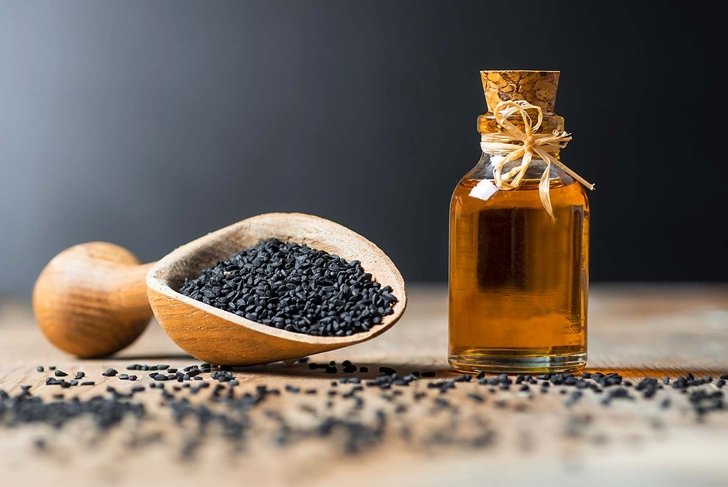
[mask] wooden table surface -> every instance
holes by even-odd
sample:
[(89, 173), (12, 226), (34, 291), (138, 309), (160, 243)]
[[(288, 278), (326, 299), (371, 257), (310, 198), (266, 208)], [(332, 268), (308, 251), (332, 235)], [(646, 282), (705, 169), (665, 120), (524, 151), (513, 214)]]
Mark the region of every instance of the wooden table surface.
[[(588, 390), (580, 401), (569, 407), (556, 386), (548, 394), (519, 392), (517, 388), (493, 392), (473, 380), (443, 394), (426, 383), (454, 377), (446, 367), (446, 290), (440, 286), (412, 287), (409, 309), (400, 323), (384, 335), (363, 345), (310, 358), (316, 362), (349, 360), (368, 367), (373, 378), (381, 365), (403, 372), (434, 370), (439, 376), (387, 391), (367, 386), (360, 393), (366, 404), (356, 417), (366, 424), (376, 421), (376, 410), (386, 412), (387, 422), (383, 435), (356, 454), (344, 454), (345, 435), (303, 435), (283, 447), (276, 442), (276, 418), (281, 416), (304, 431), (315, 431), (324, 416), (351, 418), (338, 401), (329, 409), (327, 391), (337, 388), (339, 395), (353, 386), (346, 384), (330, 387), (331, 380), (353, 374), (330, 375), (302, 364), (276, 364), (233, 371), (240, 382), (235, 394), (254, 391), (258, 384), (283, 390), (250, 413), (254, 423), (241, 448), (237, 448), (219, 431), (210, 431), (192, 457), (182, 454), (195, 425), (176, 426), (157, 389), (134, 395), (133, 401), (145, 404), (146, 418), (126, 421), (101, 435), (89, 421), (77, 420), (56, 431), (43, 424), (9, 427), (0, 421), (0, 485), (343, 485), (446, 485), (523, 484), (600, 485), (728, 485), (728, 410), (718, 411), (699, 421), (685, 394), (666, 386), (652, 400), (614, 401), (608, 408), (600, 403), (603, 397)], [(728, 373), (728, 285), (612, 285), (594, 287), (590, 300), (589, 369), (616, 371), (635, 380), (647, 375), (659, 378), (688, 373), (717, 376)], [(30, 393), (52, 402), (54, 393), (84, 399), (105, 393), (109, 384), (121, 391), (154, 382), (142, 371), (136, 384), (100, 376), (108, 366), (123, 370), (131, 363), (167, 363), (176, 368), (199, 363), (179, 351), (154, 322), (136, 343), (113, 359), (79, 360), (51, 348), (35, 326), (27, 303), (8, 300), (0, 303), (0, 389), (16, 395), (22, 385), (31, 385)], [(48, 374), (35, 371), (38, 365), (54, 365), (67, 372), (85, 371), (95, 387), (61, 389), (43, 384)], [(284, 385), (318, 389), (314, 395), (288, 393)], [(448, 408), (434, 407), (439, 397), (449, 402)], [(211, 388), (191, 399), (204, 402)], [(671, 398), (671, 408), (660, 408), (665, 398)], [(718, 390), (714, 382), (703, 387), (710, 391)], [(483, 397), (483, 403), (472, 400), (473, 393)], [(421, 401), (412, 400), (418, 392), (425, 395)]]

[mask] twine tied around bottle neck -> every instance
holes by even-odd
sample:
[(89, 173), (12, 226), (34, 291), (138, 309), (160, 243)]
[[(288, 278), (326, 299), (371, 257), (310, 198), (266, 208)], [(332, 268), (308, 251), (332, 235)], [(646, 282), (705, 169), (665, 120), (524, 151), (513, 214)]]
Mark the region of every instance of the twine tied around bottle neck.
[[(544, 208), (551, 217), (555, 219), (550, 197), (550, 176), (551, 166), (555, 165), (591, 191), (596, 187), (587, 181), (558, 160), (555, 155), (572, 140), (571, 134), (564, 131), (540, 134), (536, 133), (543, 123), (543, 111), (541, 107), (531, 104), (524, 100), (507, 100), (499, 103), (493, 111), (496, 123), (505, 132), (481, 134), (481, 147), (484, 153), (508, 153), (502, 158), (493, 163), (493, 172), (496, 188), (503, 190), (513, 190), (520, 186), (535, 155), (548, 164), (539, 181), (539, 197)], [(516, 114), (520, 115), (523, 122), (523, 130), (512, 123), (509, 118)], [(521, 158), (521, 163), (504, 173), (504, 168), (508, 163)], [(535, 110), (537, 114), (535, 125), (528, 110)]]

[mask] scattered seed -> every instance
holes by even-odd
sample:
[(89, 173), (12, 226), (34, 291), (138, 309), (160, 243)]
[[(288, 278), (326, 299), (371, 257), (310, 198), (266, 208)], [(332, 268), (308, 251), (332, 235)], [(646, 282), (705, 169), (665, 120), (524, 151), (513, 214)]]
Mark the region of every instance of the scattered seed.
[[(277, 427), (274, 442), (282, 447), (312, 435), (331, 439), (342, 438), (358, 447), (344, 446), (343, 451), (362, 451), (377, 445), (390, 422), (394, 432), (409, 442), (427, 441), (446, 444), (489, 445), (495, 441), (494, 431), (480, 424), (486, 422), (476, 416), (466, 429), (474, 432), (467, 439), (459, 436), (457, 424), (466, 416), (459, 412), (464, 400), (472, 405), (486, 402), (483, 390), (495, 395), (491, 402), (495, 408), (509, 408), (517, 412), (528, 412), (530, 401), (538, 400), (531, 392), (531, 385), (536, 385), (544, 394), (556, 384), (566, 407), (572, 407), (589, 395), (600, 395), (602, 404), (609, 406), (615, 401), (632, 402), (657, 399), (660, 410), (668, 410), (677, 399), (688, 404), (698, 420), (727, 409), (723, 388), (726, 380), (707, 376), (698, 378), (691, 374), (671, 380), (647, 378), (632, 382), (614, 373), (554, 374), (508, 376), (504, 374), (488, 377), (480, 372), (476, 377), (478, 384), (472, 385), (473, 377), (467, 374), (416, 384), (427, 372), (413, 372), (402, 376), (393, 367), (382, 366), (378, 377), (365, 380), (365, 386), (380, 390), (364, 392), (361, 377), (349, 375), (335, 378), (320, 390), (327, 402), (296, 406), (311, 415), (314, 430), (288, 422), (286, 413), (260, 407), (269, 397), (279, 395), (280, 391), (260, 384), (252, 391), (241, 386), (230, 367), (213, 367), (207, 364), (173, 368), (131, 363), (127, 370), (150, 371), (149, 376), (154, 382), (147, 388), (136, 384), (129, 389), (107, 386), (105, 392), (85, 402), (73, 396), (73, 387), (95, 385), (93, 381), (78, 382), (86, 375), (79, 371), (70, 382), (51, 373), (45, 380), (45, 385), (58, 387), (50, 403), (32, 395), (30, 385), (23, 385), (15, 397), (0, 389), (0, 426), (20, 426), (27, 423), (43, 422), (60, 427), (80, 416), (89, 416), (99, 423), (101, 429), (114, 427), (126, 416), (145, 417), (142, 407), (134, 402), (136, 395), (155, 388), (163, 408), (170, 408), (171, 416), (181, 429), (198, 432), (189, 436), (182, 448), (183, 455), (193, 455), (203, 443), (203, 432), (220, 430), (229, 439), (241, 445), (260, 414), (252, 414), (256, 408)], [(401, 402), (401, 397), (409, 397), (419, 405), (410, 409), (421, 410), (421, 404), (430, 406), (434, 415), (448, 415), (454, 426), (443, 431), (435, 430), (422, 441), (409, 430), (410, 408)], [(582, 426), (593, 420), (582, 415), (569, 415), (567, 430), (575, 434), (584, 434)], [(342, 363), (307, 364), (321, 370), (352, 367), (362, 370), (346, 359)], [(313, 395), (319, 393), (315, 387), (303, 390), (294, 383), (283, 387), (287, 393)], [(370, 421), (371, 412), (361, 413), (365, 406), (373, 403), (386, 408), (374, 411), (374, 419)], [(660, 418), (652, 418), (652, 427), (667, 427), (669, 423)], [(109, 370), (121, 380), (134, 380), (136, 376)], [(192, 403), (189, 398), (208, 388), (212, 389)], [(381, 399), (367, 403), (373, 392)], [(427, 417), (415, 417), (427, 424)]]
[(484, 397), (476, 393), (469, 393), (468, 396), (470, 399), (476, 402), (481, 403), (485, 401)]

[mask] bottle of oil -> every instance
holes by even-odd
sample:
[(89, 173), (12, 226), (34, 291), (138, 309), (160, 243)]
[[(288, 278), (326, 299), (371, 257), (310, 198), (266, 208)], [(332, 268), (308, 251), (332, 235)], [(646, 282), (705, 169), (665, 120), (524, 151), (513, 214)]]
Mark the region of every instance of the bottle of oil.
[[(522, 166), (523, 156), (514, 159), (498, 170), (498, 165), (514, 147), (499, 149), (497, 145), (480, 144), (485, 148), (480, 161), (457, 185), (451, 200), (450, 228), (449, 303), (449, 361), (454, 368), (466, 371), (524, 373), (579, 372), (586, 364), (589, 227), (589, 209), (584, 187), (568, 174), (579, 177), (568, 169), (564, 170), (535, 153), (518, 185), (499, 185), (495, 175)], [(481, 75), (489, 111), (478, 118), (478, 128), (483, 140), (491, 140), (494, 133), (504, 142), (530, 121), (516, 116), (508, 118), (516, 132), (508, 132), (493, 113), (505, 100), (520, 100), (541, 109), (544, 118), (533, 134), (563, 133), (564, 119), (553, 113), (560, 72), (548, 71), (482, 71)], [(543, 200), (545, 190), (552, 207), (547, 210)], [(550, 153), (559, 162), (558, 149)]]

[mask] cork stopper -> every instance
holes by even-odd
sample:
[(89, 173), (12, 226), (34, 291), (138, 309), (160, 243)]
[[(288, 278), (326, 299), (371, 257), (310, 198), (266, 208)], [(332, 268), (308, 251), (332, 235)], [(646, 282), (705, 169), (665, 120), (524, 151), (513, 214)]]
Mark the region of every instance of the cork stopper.
[(488, 110), (491, 114), (499, 102), (507, 100), (525, 100), (530, 103), (541, 107), (545, 113), (553, 113), (556, 99), (560, 73), (559, 71), (510, 70), (487, 70), (480, 73)]

